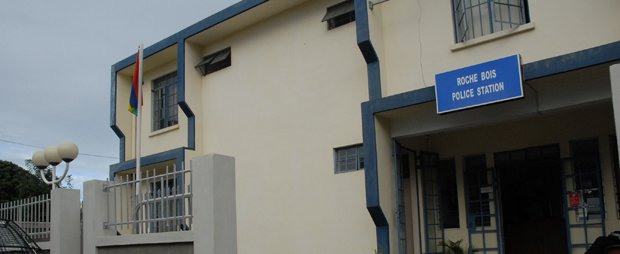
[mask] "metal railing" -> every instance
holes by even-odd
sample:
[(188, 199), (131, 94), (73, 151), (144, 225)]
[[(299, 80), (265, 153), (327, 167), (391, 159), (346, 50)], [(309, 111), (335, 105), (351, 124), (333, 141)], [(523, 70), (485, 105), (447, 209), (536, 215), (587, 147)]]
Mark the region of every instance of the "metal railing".
[(50, 238), (50, 208), (51, 202), (50, 193), (41, 195), (24, 199), (2, 203), (0, 203), (0, 219), (3, 219), (12, 221), (22, 228), (34, 241), (48, 241)]
[(104, 228), (114, 228), (118, 234), (142, 234), (191, 230), (193, 219), (192, 212), (191, 169), (178, 170), (174, 167), (167, 167), (163, 169), (146, 170), (143, 179), (136, 180), (134, 173), (117, 176), (115, 180), (104, 187), (104, 191), (108, 194), (109, 209), (107, 220), (104, 224)]

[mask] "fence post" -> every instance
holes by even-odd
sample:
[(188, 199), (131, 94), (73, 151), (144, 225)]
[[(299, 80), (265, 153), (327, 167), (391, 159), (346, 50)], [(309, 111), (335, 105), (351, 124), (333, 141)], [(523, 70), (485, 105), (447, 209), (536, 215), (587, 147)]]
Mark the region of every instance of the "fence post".
[(115, 236), (115, 231), (111, 229), (105, 229), (104, 224), (107, 218), (107, 214), (109, 211), (107, 194), (103, 190), (108, 181), (94, 180), (83, 182), (83, 231), (83, 254), (96, 254), (96, 239), (103, 236)]
[(64, 189), (58, 189), (51, 190), (51, 215), (50, 230), (51, 254), (79, 254), (80, 252), (81, 237), (80, 204), (80, 190)]
[(235, 172), (235, 161), (233, 157), (215, 154), (207, 155), (191, 159), (192, 179), (193, 186), (191, 186), (192, 193), (193, 213), (193, 229), (195, 238), (194, 243), (194, 253), (217, 254), (237, 254), (236, 213)]

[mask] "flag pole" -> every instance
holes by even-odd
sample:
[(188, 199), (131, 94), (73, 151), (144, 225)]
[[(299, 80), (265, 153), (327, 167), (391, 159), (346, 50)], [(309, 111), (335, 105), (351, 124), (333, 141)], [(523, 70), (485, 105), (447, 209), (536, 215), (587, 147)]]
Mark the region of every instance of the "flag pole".
[(140, 194), (141, 166), (141, 138), (142, 106), (142, 100), (143, 66), (143, 45), (140, 43), (138, 51), (138, 59), (136, 63), (138, 66), (138, 96), (137, 110), (136, 129), (136, 142), (135, 146), (136, 162), (136, 195), (138, 196)]

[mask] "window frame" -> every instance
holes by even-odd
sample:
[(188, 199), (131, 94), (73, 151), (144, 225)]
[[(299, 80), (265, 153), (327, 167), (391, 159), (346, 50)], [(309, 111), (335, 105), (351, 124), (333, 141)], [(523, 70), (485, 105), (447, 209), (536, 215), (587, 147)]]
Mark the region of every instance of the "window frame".
[(231, 47), (228, 47), (203, 57), (202, 61), (194, 67), (204, 76), (210, 74), (231, 66), (232, 62), (232, 52)]
[(327, 26), (328, 30), (331, 30), (344, 25), (355, 21), (355, 9), (353, 0), (346, 0), (326, 8), (326, 13), (321, 22), (327, 22)]
[(161, 76), (153, 80), (151, 89), (152, 101), (151, 131), (156, 131), (173, 126), (178, 125), (178, 97), (177, 99), (178, 91), (178, 75), (176, 70), (172, 72)]
[[(467, 0), (452, 0), (451, 4), (452, 22), (455, 42), (460, 43), (490, 35), (501, 31), (517, 29), (520, 25), (531, 23), (529, 11), (529, 5), (528, 0), (486, 0), (478, 2), (477, 4)], [(518, 18), (519, 22), (512, 20), (512, 15), (511, 8), (518, 8)], [(501, 8), (507, 8), (506, 17), (503, 14), (505, 9)], [(471, 36), (470, 33), (470, 24), (472, 27)], [(512, 3), (517, 1), (517, 5)], [(498, 24), (499, 28), (495, 29)], [(471, 23), (468, 19), (472, 19)], [(479, 10), (475, 11), (476, 7)], [(476, 31), (478, 29), (482, 31)]]
[[(350, 172), (358, 171), (364, 169), (364, 151), (363, 144), (357, 144), (348, 146), (338, 147), (333, 149), (334, 157), (334, 170), (335, 174)], [(349, 168), (350, 164), (349, 160), (355, 159), (355, 168)], [(344, 168), (340, 167), (342, 161), (344, 164)], [(344, 157), (340, 156), (344, 155)], [(344, 152), (344, 154), (341, 153)]]

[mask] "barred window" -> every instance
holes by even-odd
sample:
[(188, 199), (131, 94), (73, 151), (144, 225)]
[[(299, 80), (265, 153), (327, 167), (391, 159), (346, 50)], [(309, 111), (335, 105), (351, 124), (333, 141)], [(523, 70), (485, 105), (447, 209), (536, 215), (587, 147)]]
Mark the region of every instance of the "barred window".
[(178, 124), (177, 94), (177, 73), (175, 72), (165, 75), (153, 81), (152, 95), (153, 99), (153, 103), (152, 130), (154, 131)]
[(514, 29), (523, 24), (530, 22), (529, 17), (528, 5), (527, 0), (452, 0), (456, 42), (462, 42), (485, 35), (509, 29)]
[(324, 23), (326, 20), (328, 27), (328, 31), (335, 28), (355, 21), (354, 0), (347, 0), (330, 7), (328, 7), (325, 15), (322, 20)]
[(338, 148), (334, 148), (335, 169), (335, 173), (341, 173), (359, 170), (364, 168), (364, 158), (363, 145), (361, 144), (356, 145)]

